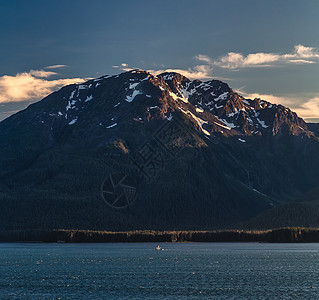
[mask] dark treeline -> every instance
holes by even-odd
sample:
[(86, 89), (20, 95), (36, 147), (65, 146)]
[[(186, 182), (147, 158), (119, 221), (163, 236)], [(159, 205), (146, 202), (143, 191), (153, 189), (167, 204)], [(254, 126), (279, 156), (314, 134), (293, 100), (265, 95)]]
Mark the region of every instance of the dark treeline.
[(292, 227), (290, 228), (284, 228), (261, 231), (248, 231), (238, 230), (216, 231), (139, 231), (117, 232), (97, 231), (75, 230), (55, 230), (44, 235), (43, 240), (45, 242), (57, 242), (61, 241), (69, 243), (79, 243), (120, 242), (259, 242), (296, 243), (319, 242), (319, 228), (317, 229)]

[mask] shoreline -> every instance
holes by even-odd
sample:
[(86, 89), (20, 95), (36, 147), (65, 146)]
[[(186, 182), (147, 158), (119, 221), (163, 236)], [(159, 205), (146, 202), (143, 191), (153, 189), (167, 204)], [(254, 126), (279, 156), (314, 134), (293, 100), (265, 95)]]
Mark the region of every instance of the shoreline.
[(314, 243), (319, 242), (319, 228), (312, 228), (292, 227), (290, 228), (283, 228), (264, 230), (227, 230), (205, 231), (158, 231), (146, 230), (119, 232), (100, 231), (78, 230), (54, 230), (46, 234), (42, 240), (47, 243), (54, 242), (77, 243), (116, 243), (161, 242), (170, 242), (174, 243), (179, 242), (247, 242), (274, 243)]
[(224, 230), (194, 231), (190, 230), (180, 231), (167, 230), (167, 231), (146, 230), (126, 231), (105, 231), (83, 230), (73, 230), (61, 229), (48, 231), (40, 230), (24, 230), (0, 231), (0, 242), (54, 243), (145, 243), (149, 242), (158, 243), (185, 243), (208, 242), (248, 242), (271, 243), (319, 243), (319, 228), (289, 227), (284, 228), (263, 230)]

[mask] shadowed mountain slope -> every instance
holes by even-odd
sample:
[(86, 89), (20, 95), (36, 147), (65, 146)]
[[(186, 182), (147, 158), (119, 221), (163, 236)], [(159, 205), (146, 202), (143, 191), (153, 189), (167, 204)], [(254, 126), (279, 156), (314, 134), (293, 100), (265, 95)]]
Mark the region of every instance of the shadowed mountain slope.
[(94, 79), (82, 84), (66, 86), (0, 123), (0, 196), (1, 208), (0, 229), (40, 229), (69, 228), (115, 230), (142, 229), (208, 229), (235, 226), (277, 206), (292, 202), (317, 186), (319, 176), (318, 139), (314, 131), (308, 130), (307, 124), (288, 108), (259, 99), (246, 99), (233, 91), (226, 83), (216, 80), (204, 82), (197, 80), (191, 81), (178, 73), (166, 73), (156, 76), (142, 70), (134, 70), (122, 74)]

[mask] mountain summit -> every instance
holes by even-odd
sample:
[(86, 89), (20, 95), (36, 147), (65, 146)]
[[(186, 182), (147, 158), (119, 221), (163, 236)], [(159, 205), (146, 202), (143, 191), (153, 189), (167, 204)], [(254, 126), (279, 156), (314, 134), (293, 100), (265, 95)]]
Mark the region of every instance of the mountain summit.
[(0, 200), (2, 205), (0, 226), (1, 230), (70, 228), (111, 230), (144, 229), (207, 229), (233, 226), (292, 202), (316, 187), (319, 173), (318, 138), (303, 120), (288, 108), (259, 99), (246, 99), (232, 90), (226, 83), (216, 80), (207, 81), (191, 80), (178, 73), (165, 73), (155, 76), (143, 70), (133, 70), (118, 75), (105, 76), (82, 83), (66, 86), (0, 123)]

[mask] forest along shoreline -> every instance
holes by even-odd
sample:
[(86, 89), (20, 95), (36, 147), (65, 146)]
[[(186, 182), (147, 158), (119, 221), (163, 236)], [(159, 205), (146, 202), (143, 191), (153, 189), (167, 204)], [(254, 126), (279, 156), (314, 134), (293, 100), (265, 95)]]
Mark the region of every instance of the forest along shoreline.
[(205, 231), (162, 231), (144, 230), (116, 232), (108, 231), (74, 230), (66, 230), (62, 229), (49, 231), (31, 230), (0, 231), (0, 242), (25, 242), (38, 241), (48, 243), (56, 243), (60, 242), (69, 243), (114, 243), (163, 242), (257, 242), (280, 243), (319, 243), (319, 228), (287, 227), (289, 228), (283, 228), (264, 230), (227, 230)]
[(210, 231), (139, 231), (117, 232), (97, 231), (75, 230), (54, 230), (46, 234), (43, 239), (43, 242), (56, 242), (79, 243), (86, 242), (91, 243), (106, 242), (110, 242), (114, 243), (119, 242), (258, 242), (281, 243), (310, 243), (319, 242), (319, 228), (308, 228), (293, 227), (289, 228), (282, 228), (259, 231), (251, 230), (232, 230)]

